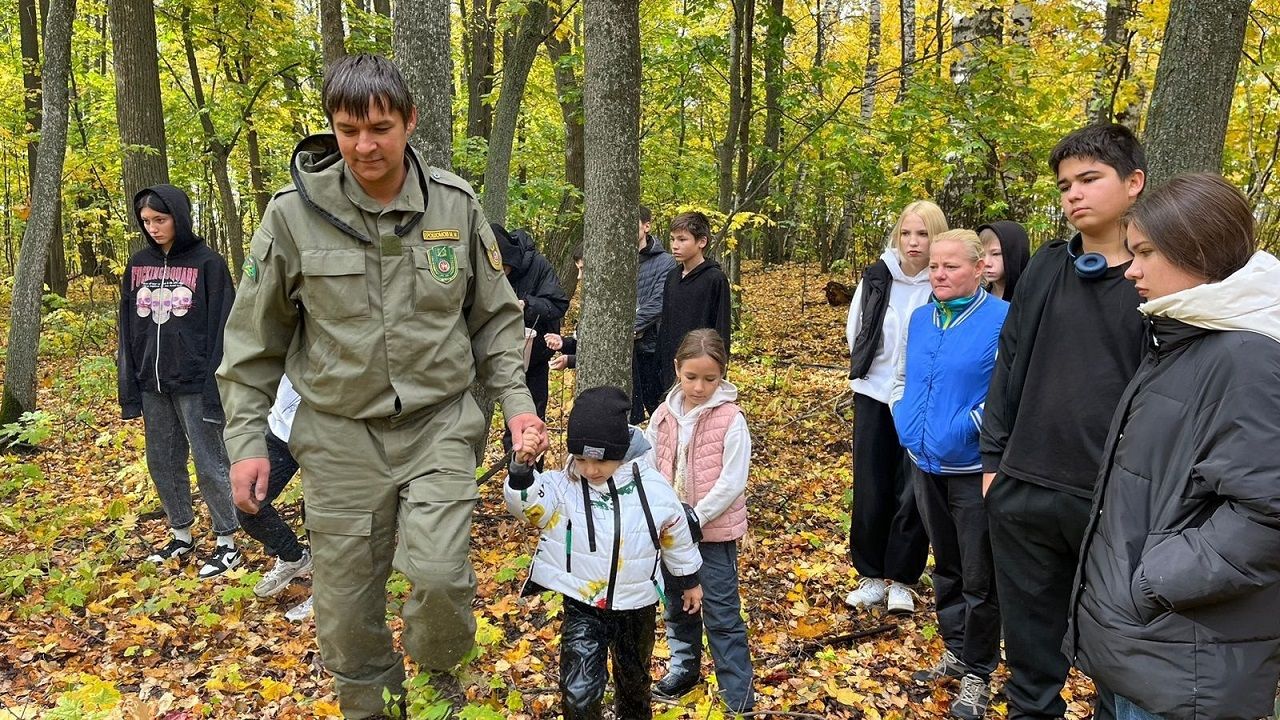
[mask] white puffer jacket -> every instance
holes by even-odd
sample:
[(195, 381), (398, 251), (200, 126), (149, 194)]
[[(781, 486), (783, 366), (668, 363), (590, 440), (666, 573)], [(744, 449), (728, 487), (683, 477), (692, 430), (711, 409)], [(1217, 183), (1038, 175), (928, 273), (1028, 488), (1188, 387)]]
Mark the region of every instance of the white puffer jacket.
[(673, 595), (698, 584), (697, 572), (703, 562), (691, 535), (684, 510), (665, 478), (644, 458), (650, 447), (642, 432), (632, 427), (630, 446), (622, 464), (606, 485), (595, 485), (578, 476), (571, 457), (564, 470), (531, 473), (527, 467), (513, 463), (505, 490), (506, 505), (512, 514), (542, 529), (524, 594), (550, 589), (574, 600), (604, 609), (625, 610), (645, 608), (661, 599), (678, 603), (678, 597), (663, 598), (658, 563), (663, 561), (671, 574), (681, 580), (681, 587), (669, 589)]

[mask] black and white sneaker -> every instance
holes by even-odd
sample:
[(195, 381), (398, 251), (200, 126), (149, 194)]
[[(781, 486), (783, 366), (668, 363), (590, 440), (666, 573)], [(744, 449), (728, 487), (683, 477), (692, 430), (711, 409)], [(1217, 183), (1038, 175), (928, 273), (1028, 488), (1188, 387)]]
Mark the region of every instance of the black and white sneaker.
[(198, 577), (205, 579), (216, 577), (237, 566), (242, 561), (242, 555), (238, 548), (224, 545), (218, 545), (212, 554), (198, 572)]
[(167, 545), (154, 551), (144, 559), (144, 562), (153, 563), (162, 563), (170, 559), (179, 558), (191, 552), (194, 546), (192, 542), (181, 540), (173, 537)]

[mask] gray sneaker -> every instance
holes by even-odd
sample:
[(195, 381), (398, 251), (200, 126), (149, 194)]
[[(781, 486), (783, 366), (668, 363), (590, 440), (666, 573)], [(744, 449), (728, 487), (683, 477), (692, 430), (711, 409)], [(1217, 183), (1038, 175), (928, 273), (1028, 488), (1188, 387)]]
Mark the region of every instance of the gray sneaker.
[(258, 597), (270, 597), (274, 596), (286, 588), (292, 579), (311, 571), (312, 567), (312, 560), (309, 550), (304, 549), (301, 557), (296, 561), (290, 562), (277, 558), (272, 568), (264, 574), (253, 590)]
[(930, 684), (942, 680), (953, 680), (964, 677), (968, 674), (968, 668), (949, 650), (945, 650), (939, 661), (933, 667), (915, 672), (912, 676), (913, 681), (920, 684)]
[(975, 675), (967, 674), (961, 678), (959, 691), (950, 708), (951, 716), (959, 720), (980, 720), (985, 717), (991, 697), (989, 682)]
[(284, 616), (288, 620), (295, 623), (300, 623), (305, 621), (314, 614), (313, 605), (313, 597), (309, 596), (307, 599), (287, 611)]

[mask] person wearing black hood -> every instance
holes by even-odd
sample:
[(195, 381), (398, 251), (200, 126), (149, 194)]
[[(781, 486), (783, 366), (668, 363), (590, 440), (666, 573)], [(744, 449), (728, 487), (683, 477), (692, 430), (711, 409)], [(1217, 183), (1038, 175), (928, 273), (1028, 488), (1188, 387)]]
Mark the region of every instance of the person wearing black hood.
[(1011, 301), (1019, 277), (1030, 260), (1030, 243), (1025, 229), (1019, 224), (1012, 221), (1003, 220), (979, 226), (977, 232), (984, 246), (985, 256), (984, 285), (991, 294), (1006, 301)]
[(187, 556), (194, 548), (191, 527), (194, 521), (187, 461), (189, 451), (194, 461), (200, 493), (206, 503), (217, 540), (216, 548), (199, 570), (200, 578), (212, 578), (239, 564), (241, 556), (232, 536), (239, 525), (232, 500), (228, 459), (222, 436), (224, 417), (214, 374), (222, 355), (223, 331), (235, 296), (226, 262), (192, 231), (188, 195), (172, 185), (157, 185), (140, 191), (134, 198), (135, 215), (149, 246), (132, 255), (123, 275), (119, 318), (118, 391), (123, 419), (143, 417), (148, 467), (174, 538), (146, 558), (149, 563)]
[(658, 338), (658, 362), (662, 387), (670, 389), (676, 382), (675, 354), (685, 335), (692, 330), (707, 328), (715, 329), (722, 338), (728, 355), (731, 341), (731, 296), (727, 278), (717, 262), (705, 257), (704, 253), (710, 238), (710, 222), (702, 212), (691, 211), (675, 216), (670, 226), (671, 254), (679, 264), (668, 273), (663, 294), (663, 305)]
[[(525, 374), (525, 381), (533, 398), (538, 416), (545, 419), (549, 393), (549, 361), (554, 352), (548, 348), (544, 337), (547, 333), (560, 334), (561, 321), (568, 309), (569, 301), (549, 260), (535, 248), (533, 239), (525, 229), (516, 229), (509, 232), (500, 224), (490, 223), (501, 253), (503, 269), (523, 311), (525, 327), (535, 330)], [(509, 428), (504, 436), (504, 448), (510, 450), (511, 439)]]

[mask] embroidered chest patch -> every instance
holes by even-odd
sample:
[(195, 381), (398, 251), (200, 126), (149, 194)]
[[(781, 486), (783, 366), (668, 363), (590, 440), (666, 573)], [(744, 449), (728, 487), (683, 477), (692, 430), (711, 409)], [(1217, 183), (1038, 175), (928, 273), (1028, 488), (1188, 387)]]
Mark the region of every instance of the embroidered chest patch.
[(438, 245), (428, 248), (429, 270), (432, 276), (439, 282), (445, 284), (451, 283), (458, 276), (458, 265), (453, 247), (448, 245)]

